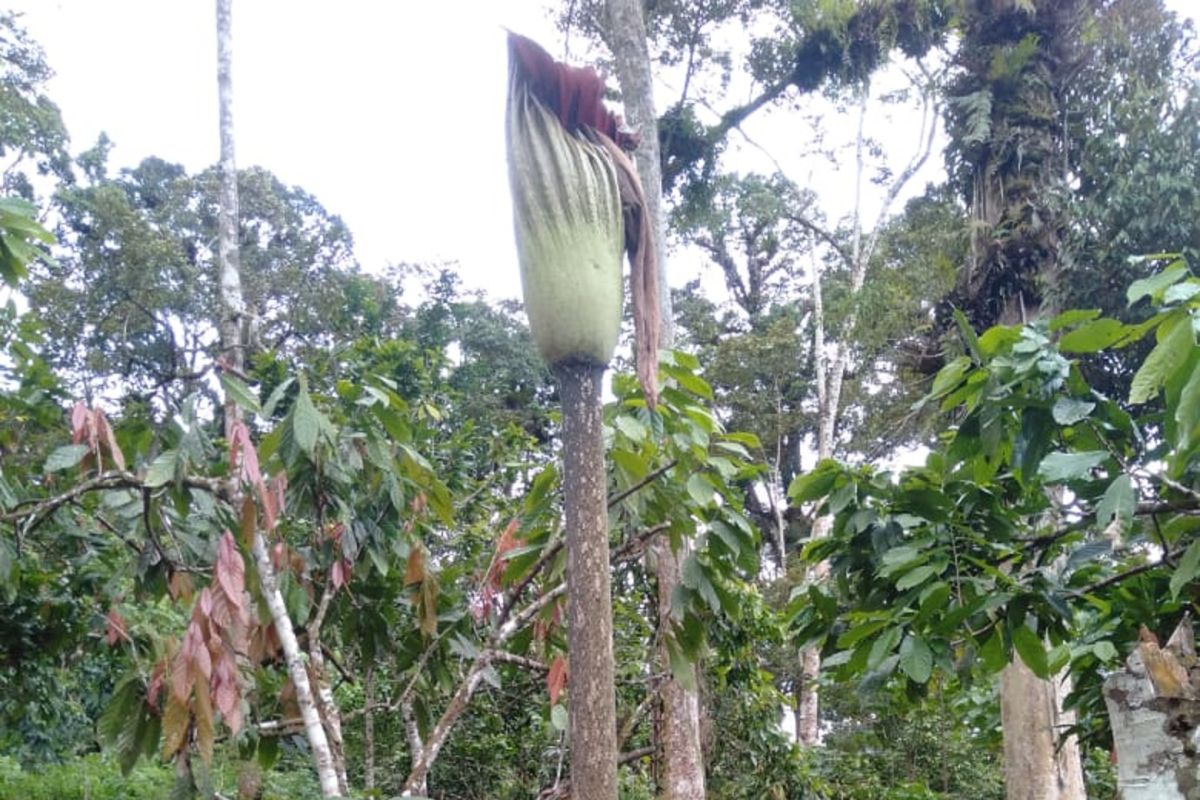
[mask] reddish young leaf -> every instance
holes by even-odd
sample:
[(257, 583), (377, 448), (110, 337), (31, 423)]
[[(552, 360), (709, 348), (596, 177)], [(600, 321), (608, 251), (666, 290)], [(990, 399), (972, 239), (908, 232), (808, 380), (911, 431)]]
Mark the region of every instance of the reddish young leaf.
[(155, 666), (152, 671), (147, 691), (147, 705), (152, 709), (157, 710), (158, 704), (158, 698), (165, 684), (165, 679), (167, 663), (167, 658), (165, 655)]
[(72, 444), (81, 444), (88, 435), (88, 409), (82, 400), (79, 400), (73, 405), (70, 418), (72, 431)]
[(119, 469), (124, 470), (126, 466), (123, 454), (116, 441), (112, 427), (100, 408), (96, 408), (95, 413), (98, 436), (108, 450), (115, 466)]
[(211, 764), (212, 760), (215, 737), (213, 713), (208, 684), (197, 684), (192, 708), (195, 716), (196, 743), (202, 758), (206, 764)]
[(406, 586), (422, 582), (426, 579), (425, 556), (424, 549), (420, 546), (416, 546), (411, 549), (407, 563), (404, 578), (404, 583)]
[(245, 588), (244, 581), (244, 563), (235, 540), (227, 529), (219, 539), (217, 560), (215, 568), (217, 581), (223, 592), (227, 601), (235, 608), (239, 610), (243, 609), (243, 600)]
[(126, 623), (114, 606), (106, 615), (106, 640), (109, 646), (113, 646), (119, 641), (123, 640), (132, 644), (132, 640), (128, 632)]
[(169, 696), (167, 701), (162, 720), (162, 735), (163, 739), (162, 758), (168, 759), (180, 750), (185, 741), (191, 717), (188, 703), (173, 696)]
[(566, 684), (568, 679), (568, 665), (565, 657), (560, 654), (553, 659), (550, 666), (547, 677), (547, 685), (551, 706), (555, 705), (562, 690)]

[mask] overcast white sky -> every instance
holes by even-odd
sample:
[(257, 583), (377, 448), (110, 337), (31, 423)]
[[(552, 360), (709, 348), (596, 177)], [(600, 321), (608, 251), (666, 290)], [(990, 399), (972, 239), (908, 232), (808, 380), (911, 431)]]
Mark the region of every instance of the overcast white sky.
[[(494, 297), (520, 296), (512, 235), (502, 128), (506, 82), (505, 27), (533, 36), (557, 54), (562, 44), (540, 0), (461, 0), (425, 3), (376, 0), (234, 0), (235, 119), (238, 166), (260, 165), (310, 192), (351, 227), (363, 267), (373, 271), (395, 261), (457, 260), (468, 286), (485, 288)], [(61, 108), (76, 152), (91, 146), (103, 130), (113, 139), (112, 167), (129, 166), (152, 154), (198, 171), (218, 160), (214, 0), (9, 0), (57, 73), (48, 91)], [(801, 156), (809, 146), (794, 122), (785, 127), (765, 116), (746, 128), (799, 181), (812, 174), (826, 205), (835, 215), (846, 210), (851, 193), (849, 178)], [(896, 165), (912, 153), (916, 117), (875, 118), (875, 134), (893, 146)], [(759, 150), (744, 145), (743, 169), (772, 169)], [(937, 153), (912, 190), (937, 177), (941, 160)], [(1174, 0), (1173, 7), (1193, 13), (1195, 0)], [(848, 140), (853, 136), (853, 119), (840, 122)], [(663, 85), (660, 106), (674, 93)], [(674, 273), (671, 282), (680, 285), (688, 276)]]

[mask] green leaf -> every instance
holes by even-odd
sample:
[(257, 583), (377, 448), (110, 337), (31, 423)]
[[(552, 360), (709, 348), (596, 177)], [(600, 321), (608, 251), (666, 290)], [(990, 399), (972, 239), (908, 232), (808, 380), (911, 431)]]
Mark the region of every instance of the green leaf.
[(1132, 480), (1128, 474), (1122, 474), (1112, 481), (1096, 508), (1097, 525), (1102, 529), (1107, 528), (1114, 518), (1118, 517), (1123, 521), (1127, 522), (1132, 519), (1136, 506), (1136, 494)]
[(177, 450), (171, 449), (162, 453), (154, 459), (148, 467), (144, 481), (145, 486), (149, 488), (155, 488), (163, 486), (174, 480), (178, 463), (179, 456)]
[(47, 457), (44, 467), (44, 472), (57, 472), (72, 468), (79, 464), (90, 451), (89, 446), (82, 444), (73, 444), (59, 447)]
[(1052, 332), (1084, 322), (1089, 322), (1096, 319), (1102, 312), (1098, 309), (1075, 309), (1064, 312), (1050, 321), (1048, 330)]
[(788, 488), (788, 497), (795, 505), (816, 500), (825, 496), (832, 487), (841, 469), (839, 464), (830, 458), (819, 463), (812, 471), (795, 477)]
[(1060, 351), (1070, 353), (1091, 353), (1100, 351), (1112, 345), (1122, 338), (1129, 330), (1127, 326), (1117, 320), (1109, 318), (1101, 318), (1083, 325), (1067, 333), (1060, 339), (1058, 344)]
[(617, 429), (631, 440), (638, 443), (646, 441), (649, 436), (649, 432), (646, 426), (641, 422), (632, 416), (624, 414), (617, 416), (614, 420), (614, 424)]
[(1054, 420), (1060, 425), (1068, 426), (1075, 424), (1089, 416), (1096, 406), (1094, 402), (1068, 397), (1060, 397), (1053, 406), (1052, 413)]
[(1092, 647), (1092, 651), (1096, 658), (1103, 663), (1107, 663), (1112, 661), (1118, 657), (1118, 651), (1112, 642), (1106, 640), (1095, 643)]
[(910, 633), (904, 640), (899, 651), (901, 669), (916, 683), (923, 684), (928, 681), (932, 673), (933, 655), (931, 650), (924, 640)]
[(922, 565), (908, 572), (899, 579), (896, 584), (897, 590), (902, 591), (912, 588), (922, 583), (937, 572), (940, 572), (941, 567), (937, 565)]
[(320, 412), (316, 409), (307, 390), (303, 383), (292, 410), (292, 421), (293, 437), (300, 449), (307, 455), (311, 456), (315, 449), (321, 426)]
[(695, 691), (696, 687), (694, 664), (686, 655), (674, 636), (667, 636), (666, 641), (670, 666), (673, 678), (687, 691)]
[(1172, 599), (1176, 599), (1185, 585), (1192, 581), (1200, 570), (1200, 538), (1191, 543), (1184, 553), (1170, 579), (1169, 583)]
[(895, 626), (883, 632), (872, 644), (867, 661), (867, 669), (874, 669), (880, 665), (900, 640), (901, 630)]
[(1104, 462), (1109, 456), (1108, 451), (1087, 451), (1075, 453), (1058, 451), (1047, 455), (1042, 461), (1038, 469), (1038, 476), (1048, 483), (1059, 483), (1089, 477), (1090, 471)]
[(1200, 365), (1194, 367), (1188, 380), (1181, 390), (1177, 406), (1175, 410), (1176, 434), (1176, 448), (1181, 452), (1188, 450), (1195, 442), (1200, 441)]
[(1172, 375), (1187, 362), (1195, 343), (1195, 337), (1189, 314), (1181, 311), (1167, 320), (1158, 330), (1158, 342), (1135, 375), (1130, 390), (1129, 402), (1135, 404), (1144, 403), (1153, 398)]
[(982, 355), (980, 350), (979, 339), (966, 317), (959, 308), (955, 308), (953, 313), (956, 324), (967, 346), (968, 352), (976, 364), (982, 362)]
[(1002, 628), (998, 625), (996, 629), (979, 650), (979, 660), (989, 672), (999, 672), (1006, 665)]
[(1187, 275), (1188, 271), (1186, 266), (1180, 261), (1176, 261), (1161, 272), (1153, 276), (1135, 281), (1130, 285), (1127, 291), (1127, 304), (1131, 306), (1144, 296), (1149, 296), (1153, 299), (1167, 288), (1176, 283)]
[(1050, 677), (1051, 673), (1048, 667), (1047, 655), (1040, 637), (1026, 625), (1020, 625), (1012, 631), (1013, 644), (1021, 659), (1036, 676), (1045, 679)]
[(697, 473), (692, 475), (688, 480), (686, 486), (688, 492), (693, 501), (698, 507), (707, 508), (712, 505), (715, 495), (715, 490), (711, 484), (701, 474)]
[(261, 415), (262, 411), (257, 394), (238, 378), (226, 372), (221, 372), (220, 381), (228, 398), (232, 399), (237, 406), (256, 415)]

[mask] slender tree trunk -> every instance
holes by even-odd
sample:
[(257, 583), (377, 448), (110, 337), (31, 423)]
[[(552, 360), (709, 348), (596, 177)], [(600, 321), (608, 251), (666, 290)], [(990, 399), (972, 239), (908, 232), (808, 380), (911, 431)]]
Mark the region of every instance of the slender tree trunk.
[[(223, 364), (236, 374), (241, 372), (243, 363), (242, 323), (244, 310), (237, 236), (238, 218), (237, 174), (235, 161), (232, 86), (232, 49), (231, 0), (216, 0), (217, 29), (221, 188), (219, 215), (218, 246), (220, 318), (219, 327)], [(251, 545), (252, 556), (258, 571), (263, 594), (285, 657), (324, 797), (340, 797), (341, 793), (324, 730), (315, 706), (305, 663), (283, 600), (263, 535), (255, 528)], [(230, 433), (240, 418), (240, 411), (233, 398), (227, 396), (224, 406), (226, 433)]]
[(308, 626), (308, 655), (316, 691), (315, 697), (320, 715), (324, 723), (334, 768), (342, 794), (348, 793), (349, 789), (345, 758), (340, 712), (333, 694), (332, 684), (326, 662), (321, 636), (324, 622), (333, 594), (332, 584), (326, 582), (317, 610)]
[(659, 292), (661, 315), (661, 340), (665, 348), (671, 345), (674, 329), (672, 303), (664, 256), (665, 216), (662, 212), (662, 175), (657, 120), (654, 102), (651, 63), (641, 0), (606, 0), (606, 42), (614, 57), (627, 122), (640, 136), (638, 147), (634, 154), (637, 168), (646, 197), (646, 216), (652, 222), (659, 274)]
[(1062, 711), (1062, 698), (1071, 690), (1067, 677), (1044, 680), (1037, 677), (1017, 658), (1001, 672), (1001, 712), (1003, 733), (1006, 794), (1007, 800), (1086, 800), (1079, 750), (1074, 736), (1060, 742), (1061, 732), (1075, 723), (1074, 712)]
[(606, 491), (606, 476), (601, 407), (602, 366), (569, 363), (556, 366), (563, 409), (564, 497), (567, 553), (569, 678), (569, 728), (572, 796), (578, 800), (617, 800), (617, 756), (611, 592)]
[[(607, 42), (614, 56), (627, 122), (641, 135), (635, 158), (647, 201), (647, 217), (651, 222), (657, 258), (663, 346), (670, 347), (673, 341), (673, 317), (665, 254), (665, 216), (662, 210), (662, 186), (661, 161), (649, 49), (640, 0), (607, 0)], [(657, 567), (659, 628), (661, 632), (660, 663), (668, 676), (660, 686), (662, 709), (661, 797), (667, 800), (702, 800), (705, 795), (705, 778), (700, 729), (700, 703), (697, 693), (686, 689), (672, 674), (664, 638), (670, 628), (671, 598), (679, 581), (680, 565), (688, 551), (672, 552), (668, 539), (660, 536), (653, 546)], [(692, 664), (693, 681), (695, 685), (696, 666)]]

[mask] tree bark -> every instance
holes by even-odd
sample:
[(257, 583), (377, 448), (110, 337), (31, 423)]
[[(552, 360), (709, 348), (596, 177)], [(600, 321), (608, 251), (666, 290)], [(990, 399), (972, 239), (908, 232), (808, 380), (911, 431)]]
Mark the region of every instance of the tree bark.
[[(649, 47), (640, 0), (606, 0), (606, 41), (614, 57), (627, 121), (641, 135), (635, 159), (647, 202), (646, 215), (651, 222), (658, 267), (662, 346), (669, 348), (673, 342), (673, 312), (665, 258), (665, 217), (663, 213), (661, 159)], [(700, 704), (698, 695), (676, 680), (671, 670), (665, 640), (660, 635), (660, 663), (668, 676), (660, 685), (662, 732), (661, 775), (660, 796), (668, 800), (702, 800), (705, 796), (705, 778), (700, 729)], [(653, 545), (658, 581), (658, 626), (663, 635), (671, 630), (671, 598), (679, 581), (680, 564), (688, 551), (672, 552), (668, 539), (660, 536)], [(696, 666), (691, 664), (692, 684), (696, 683)]]
[(627, 123), (639, 134), (639, 144), (633, 155), (646, 197), (646, 217), (652, 221), (659, 276), (659, 292), (661, 316), (661, 340), (666, 348), (673, 340), (673, 318), (671, 294), (667, 278), (665, 254), (665, 217), (662, 211), (662, 180), (661, 157), (648, 42), (640, 0), (606, 0), (606, 43), (613, 54)]
[(252, 554), (259, 576), (263, 594), (285, 657), (288, 673), (293, 685), (305, 732), (316, 766), (323, 797), (341, 797), (342, 795), (324, 727), (316, 706), (308, 676), (305, 659), (299, 645), (283, 599), (263, 536), (256, 529), (252, 542)]
[(616, 727), (611, 592), (609, 558), (605, 460), (601, 408), (602, 366), (566, 362), (555, 366), (563, 407), (563, 482), (567, 554), (569, 678), (569, 729), (572, 796), (579, 800), (617, 800)]
[(1190, 620), (1184, 618), (1164, 649), (1160, 650), (1155, 643), (1143, 641), (1128, 658), (1124, 669), (1113, 673), (1105, 681), (1103, 691), (1110, 719), (1118, 770), (1117, 789), (1122, 800), (1189, 800), (1200, 793), (1200, 701), (1194, 688), (1200, 669), (1196, 664), (1194, 634)]
[[(232, 39), (231, 0), (216, 0), (221, 184), (218, 227), (218, 253), (220, 317), (218, 327), (224, 367), (240, 375), (243, 363), (242, 322), (244, 311), (238, 244), (238, 201), (234, 135), (232, 85)], [(305, 661), (299, 647), (261, 531), (255, 529), (251, 545), (252, 554), (259, 576), (263, 594), (284, 653), (289, 676), (293, 684), (309, 744), (315, 761), (322, 792), (325, 797), (342, 796), (322, 723), (314, 703)], [(225, 429), (228, 437), (240, 417), (240, 410), (232, 397), (227, 396), (224, 403)]]
[(1070, 690), (1069, 680), (1065, 675), (1049, 680), (1038, 679), (1018, 657), (1001, 672), (1001, 704), (1006, 792), (1007, 800), (1086, 800), (1079, 750), (1074, 735), (1059, 742), (1061, 732), (1075, 723), (1074, 712), (1062, 711), (1062, 699)]

